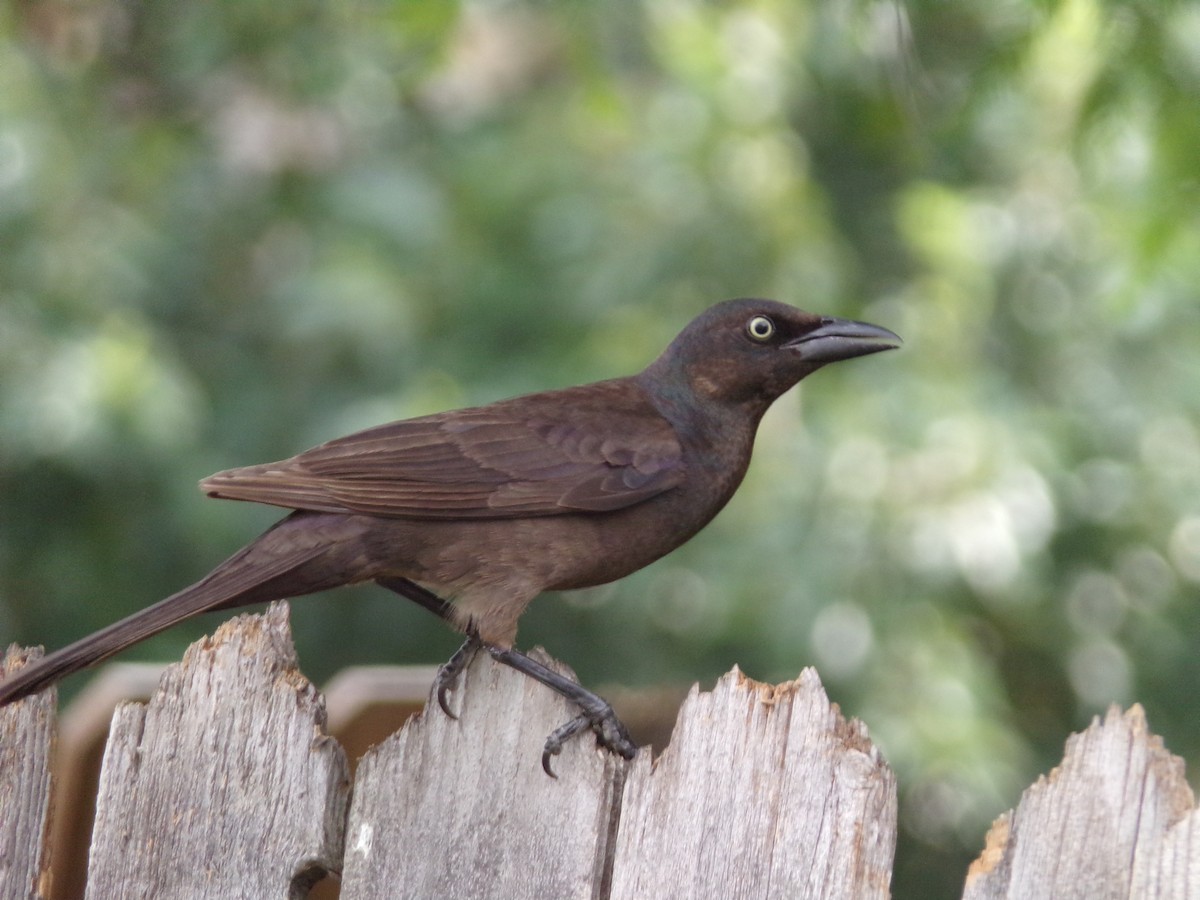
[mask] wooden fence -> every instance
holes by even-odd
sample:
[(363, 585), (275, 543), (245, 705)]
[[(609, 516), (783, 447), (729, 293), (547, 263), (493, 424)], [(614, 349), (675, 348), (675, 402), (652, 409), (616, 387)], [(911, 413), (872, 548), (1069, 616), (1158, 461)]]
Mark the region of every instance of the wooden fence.
[[(275, 604), (262, 616), (241, 616), (190, 648), (181, 663), (165, 669), (148, 703), (119, 704), (103, 754), (87, 873), (88, 898), (302, 898), (328, 872), (312, 896), (356, 898), (886, 898), (896, 840), (896, 780), (860, 722), (843, 719), (810, 669), (783, 685), (756, 684), (734, 669), (707, 694), (694, 689), (683, 702), (669, 746), (654, 763), (646, 750), (628, 764), (577, 739), (556, 760), (557, 780), (540, 770), (541, 741), (572, 712), (552, 693), (480, 654), (455, 693), (458, 721), (435, 712), (414, 716), (363, 756), (352, 779), (346, 751), (327, 731), (325, 701), (297, 667), (284, 604)], [(1139, 706), (1124, 713), (1114, 710), (1068, 741), (1064, 763), (1027, 790), (1016, 809), (998, 818), (965, 879), (964, 898), (1200, 897), (1200, 824), (1181, 764), (1149, 733)], [(61, 896), (50, 838), (54, 690), (0, 710), (0, 899)], [(13, 648), (3, 663), (6, 670), (22, 665), (28, 654)], [(77, 776), (78, 764), (60, 774), (65, 781)], [(424, 693), (430, 672), (417, 677)]]

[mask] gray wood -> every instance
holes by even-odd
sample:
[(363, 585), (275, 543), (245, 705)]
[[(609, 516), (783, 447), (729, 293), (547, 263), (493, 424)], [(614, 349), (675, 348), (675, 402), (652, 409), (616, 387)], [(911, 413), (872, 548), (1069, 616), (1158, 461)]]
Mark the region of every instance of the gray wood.
[[(167, 670), (149, 703), (118, 706), (105, 755), (87, 897), (301, 897), (320, 871), (338, 870), (345, 841), (344, 900), (385, 897), (626, 898), (886, 897), (895, 840), (896, 782), (860, 723), (843, 719), (810, 669), (783, 686), (757, 684), (733, 670), (709, 694), (693, 689), (679, 713), (672, 744), (653, 765), (647, 750), (627, 765), (585, 739), (572, 741), (555, 763), (560, 779), (546, 777), (539, 764), (544, 737), (574, 713), (563, 700), (530, 679), (479, 655), (452, 696), (458, 722), (432, 706), (364, 757), (346, 830), (347, 766), (342, 748), (326, 735), (323, 701), (298, 671), (283, 603), (261, 616), (243, 616), (189, 649), (182, 663)], [(1139, 705), (1123, 714), (1115, 709), (1067, 742), (1063, 763), (1025, 792), (1017, 809), (998, 818), (967, 878), (964, 898), (1200, 898), (1200, 817), (1180, 761), (1148, 729)], [(43, 897), (49, 890), (46, 843), (55, 694), (53, 689), (0, 710), (0, 897)], [(38, 652), (12, 648), (1, 664), (6, 672)]]
[[(48, 841), (51, 788), (50, 761), (54, 738), (57, 689), (52, 688), (0, 709), (0, 898), (42, 898), (49, 891)], [(41, 649), (25, 649), (12, 645), (0, 663), (0, 678), (41, 656)]]
[(968, 872), (964, 898), (971, 900), (1058, 898), (1089, 900), (1112, 898), (1169, 898), (1200, 897), (1200, 827), (1191, 790), (1184, 777), (1184, 762), (1164, 749), (1161, 740), (1149, 732), (1142, 707), (1136, 705), (1124, 714), (1112, 707), (1102, 722), (1097, 718), (1087, 730), (1068, 739), (1063, 763), (1024, 792), (1018, 807), (1000, 817), (989, 832), (985, 850)]
[(113, 662), (102, 666), (59, 715), (57, 743), (53, 768), (55, 783), (51, 829), (53, 884), (52, 898), (56, 900), (77, 900), (84, 895), (87, 863), (101, 763), (111, 721), (117, 705), (126, 700), (146, 701), (154, 694), (166, 664)]
[(588, 737), (571, 741), (554, 763), (557, 779), (546, 777), (540, 761), (545, 735), (575, 714), (562, 699), (533, 680), (495, 663), (482, 652), (465, 672), (451, 702), (460, 718), (455, 722), (433, 703), (359, 762), (349, 820), (341, 897), (345, 900), (375, 900), (379, 898), (587, 898), (599, 896), (612, 825), (613, 801), (625, 763), (598, 749)]
[(169, 666), (148, 705), (126, 703), (117, 708), (104, 758), (89, 867), (87, 898), (243, 898), (302, 897), (322, 870), (339, 868), (349, 771), (342, 748), (325, 734), (323, 700), (297, 668), (285, 603), (277, 603), (262, 616), (240, 616), (189, 648), (181, 664)]
[(894, 776), (858, 721), (846, 721), (828, 700), (813, 669), (806, 669), (796, 681), (774, 686), (751, 681), (734, 668), (709, 694), (693, 689), (681, 709), (672, 742), (653, 767), (644, 753), (636, 760), (626, 782), (612, 883), (613, 898), (887, 898), (895, 844), (896, 788)]

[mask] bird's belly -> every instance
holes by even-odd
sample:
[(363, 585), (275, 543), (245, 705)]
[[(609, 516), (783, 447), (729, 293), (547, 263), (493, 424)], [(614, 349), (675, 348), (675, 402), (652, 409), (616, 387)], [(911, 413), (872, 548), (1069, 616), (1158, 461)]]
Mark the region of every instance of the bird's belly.
[(520, 584), (535, 593), (588, 587), (619, 579), (655, 561), (685, 542), (708, 520), (691, 521), (663, 510), (632, 509), (605, 515), (566, 515), (500, 521), (458, 522), (453, 529), (442, 529), (433, 524), (424, 534), (421, 570), (406, 573), (454, 595), (484, 588)]
[(509, 645), (515, 636), (517, 619), (531, 599), (541, 592), (582, 588), (611, 582), (646, 566), (675, 549), (701, 529), (725, 503), (723, 493), (716, 496), (690, 496), (687, 503), (652, 501), (608, 514), (572, 514), (518, 519), (435, 521), (392, 520), (389, 528), (374, 531), (380, 540), (376, 547), (377, 572), (410, 578), (453, 603), (454, 616), (461, 628), (470, 622), (488, 642)]
[(686, 542), (709, 521), (715, 512), (702, 516), (689, 516), (665, 507), (659, 510), (633, 509), (610, 517), (563, 517), (561, 534), (550, 542), (560, 548), (564, 564), (556, 570), (554, 580), (546, 585), (546, 590), (569, 590), (604, 584), (624, 577), (654, 562)]

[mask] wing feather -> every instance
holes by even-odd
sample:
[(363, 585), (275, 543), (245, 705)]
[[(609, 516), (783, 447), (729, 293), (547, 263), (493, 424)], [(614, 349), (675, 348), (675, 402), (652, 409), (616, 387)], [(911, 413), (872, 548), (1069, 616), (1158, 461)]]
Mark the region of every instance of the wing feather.
[(210, 496), (252, 501), (298, 509), (415, 518), (505, 518), (619, 510), (677, 487), (684, 477), (682, 450), (674, 430), (634, 382), (619, 380), (524, 397), (485, 406), (385, 424), (324, 444), (284, 461), (220, 472), (200, 484)]

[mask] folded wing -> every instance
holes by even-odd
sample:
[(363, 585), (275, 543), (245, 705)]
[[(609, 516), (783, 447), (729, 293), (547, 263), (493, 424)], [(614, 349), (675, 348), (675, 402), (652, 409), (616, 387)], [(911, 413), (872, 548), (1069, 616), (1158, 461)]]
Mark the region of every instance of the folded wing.
[(620, 380), (524, 397), (479, 407), (386, 424), (326, 443), (282, 462), (228, 470), (206, 478), (200, 485), (210, 496), (258, 502), (295, 509), (412, 518), (507, 518), (618, 510), (646, 500), (678, 485), (684, 476), (680, 445), (673, 429), (632, 382)]

